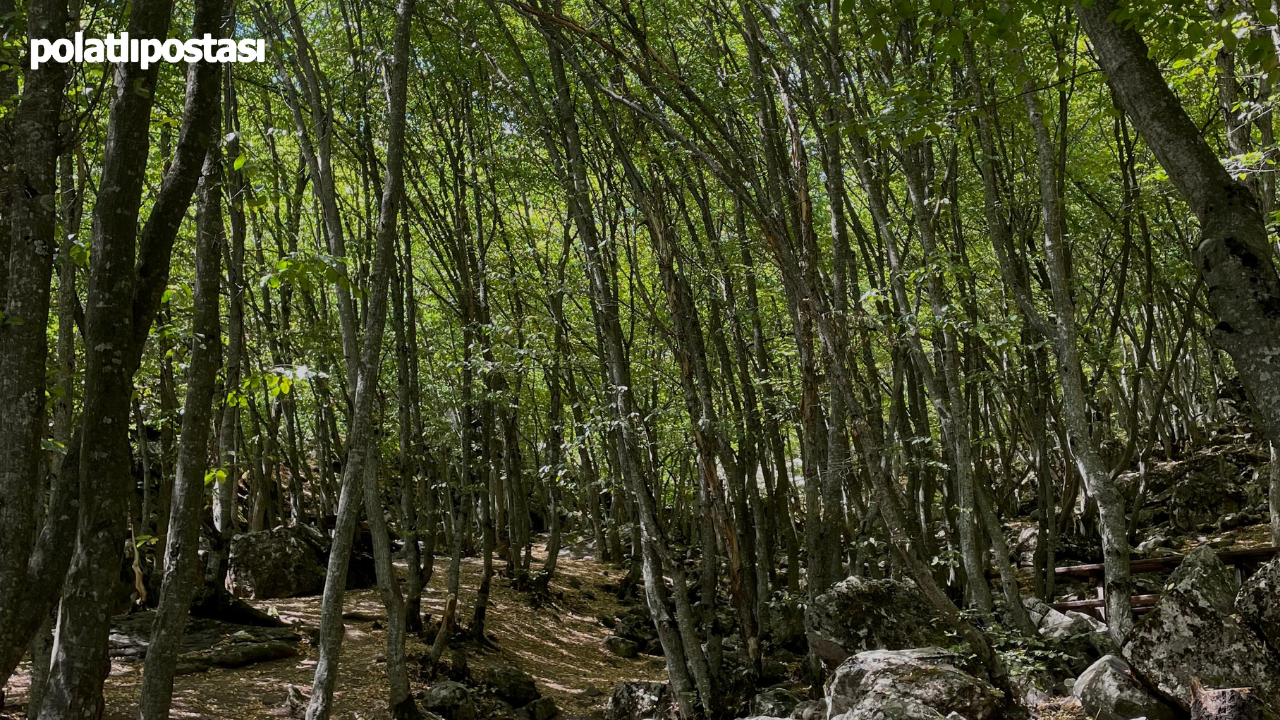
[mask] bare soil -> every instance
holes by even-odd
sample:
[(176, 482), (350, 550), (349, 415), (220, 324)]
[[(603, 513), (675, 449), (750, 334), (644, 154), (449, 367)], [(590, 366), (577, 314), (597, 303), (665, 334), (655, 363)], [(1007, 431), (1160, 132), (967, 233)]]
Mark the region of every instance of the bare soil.
[[(513, 590), (503, 577), (494, 579), (486, 628), (495, 648), (478, 651), (468, 647), (468, 661), (472, 670), (492, 664), (513, 664), (533, 676), (541, 693), (554, 698), (563, 718), (598, 715), (614, 685), (625, 680), (654, 680), (666, 678), (662, 658), (642, 655), (636, 659), (618, 658), (603, 649), (602, 642), (608, 631), (596, 618), (620, 610), (614, 596), (602, 587), (620, 578), (622, 572), (587, 559), (575, 560), (562, 553), (549, 597), (536, 601), (529, 594)], [(309, 695), (319, 649), (303, 639), (300, 656), (233, 669), (219, 669), (176, 677), (172, 717), (214, 720), (270, 720), (281, 717), (289, 684)], [(344, 619), (345, 633), (333, 717), (345, 720), (377, 720), (390, 717), (386, 708), (387, 686), (383, 665), (386, 637), (378, 619), (386, 615), (376, 589), (347, 591), (343, 610), (362, 619)], [(105, 687), (106, 707), (103, 720), (129, 720), (135, 717), (143, 665), (114, 661)], [(252, 601), (260, 609), (277, 612), (286, 621), (314, 627), (319, 623), (321, 596)], [(0, 718), (25, 718), (31, 665), (25, 661), (5, 688), (7, 701)], [(462, 591), (458, 606), (459, 622), (469, 623), (481, 572), (480, 559), (470, 557), (463, 562)], [(423, 611), (437, 618), (445, 606), (448, 558), (436, 558), (434, 575), (423, 597)], [(425, 650), (424, 641), (410, 637), (408, 652)], [(535, 553), (535, 568), (541, 564), (540, 547)], [(414, 690), (429, 686), (415, 681)]]

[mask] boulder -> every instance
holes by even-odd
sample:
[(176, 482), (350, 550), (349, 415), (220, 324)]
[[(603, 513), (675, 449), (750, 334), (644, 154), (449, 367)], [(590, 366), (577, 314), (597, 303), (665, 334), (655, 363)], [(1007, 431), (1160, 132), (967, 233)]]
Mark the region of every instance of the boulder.
[(788, 716), (789, 720), (825, 720), (827, 713), (827, 702), (825, 698), (821, 698), (816, 700), (810, 700), (802, 702), (795, 707)]
[(256, 599), (281, 598), (319, 593), (324, 587), (325, 570), (311, 545), (298, 536), (291, 528), (281, 526), (268, 530), (237, 535), (231, 540), (228, 563), (228, 582), (234, 596)]
[(938, 620), (926, 599), (913, 582), (893, 579), (872, 580), (855, 576), (839, 582), (817, 597), (806, 607), (805, 626), (810, 648), (829, 668), (833, 668), (852, 655), (869, 650), (898, 650), (944, 644), (948, 642), (943, 623)]
[(618, 618), (613, 628), (614, 634), (637, 644), (642, 650), (657, 640), (656, 630), (648, 617), (633, 612), (622, 615)]
[(1159, 549), (1168, 549), (1170, 545), (1170, 539), (1162, 533), (1155, 533), (1138, 544), (1135, 549), (1138, 554), (1146, 556), (1152, 555)]
[(767, 612), (762, 615), (761, 636), (775, 646), (790, 648), (803, 652), (806, 631), (805, 626), (805, 613), (803, 604), (798, 597), (777, 595), (777, 599), (767, 602)]
[[(189, 618), (184, 629), (176, 670), (177, 676), (205, 671), (214, 668), (234, 668), (283, 658), (297, 656), (301, 637), (294, 627), (268, 627), (241, 625), (205, 618)], [(145, 657), (149, 646), (155, 614), (154, 610), (113, 617), (108, 642), (108, 653), (111, 658), (126, 662), (141, 662)]]
[(1020, 530), (1015, 541), (1010, 545), (1014, 548), (1013, 556), (1020, 567), (1033, 567), (1038, 544), (1038, 529), (1034, 524)]
[[(362, 526), (357, 533), (353, 535), (351, 552), (349, 556), (347, 578), (345, 589), (349, 590), (373, 588), (376, 584), (376, 571), (373, 557), (372, 534), (367, 527)], [(326, 532), (307, 524), (298, 524), (287, 528), (314, 549), (322, 566), (327, 567), (332, 540)]]
[(473, 673), (473, 677), (478, 684), (490, 687), (495, 695), (517, 707), (526, 705), (540, 698), (541, 694), (536, 688), (533, 678), (526, 673), (512, 666), (501, 665), (483, 668)]
[(946, 720), (950, 716), (945, 716), (933, 709), (914, 700), (903, 698), (889, 698), (873, 706), (859, 706), (838, 715), (831, 715), (829, 720)]
[(971, 720), (985, 720), (998, 717), (1003, 703), (1002, 694), (992, 685), (957, 668), (959, 658), (954, 653), (936, 647), (901, 650), (878, 650), (863, 652), (848, 659), (837, 668), (827, 687), (828, 717), (832, 719), (853, 720), (876, 718), (940, 718), (951, 712), (956, 712)]
[(1107, 655), (1098, 660), (1077, 678), (1072, 688), (1072, 693), (1080, 702), (1087, 716), (1096, 720), (1130, 720), (1141, 716), (1151, 720), (1175, 720), (1179, 713), (1158, 698), (1138, 680), (1129, 664), (1121, 656)]
[(1053, 673), (1044, 670), (1024, 668), (1019, 668), (1024, 671), (1009, 675), (1009, 684), (1014, 696), (1023, 707), (1034, 708), (1052, 699), (1055, 686)]
[(765, 685), (774, 685), (785, 681), (789, 678), (790, 672), (786, 665), (782, 662), (773, 658), (765, 658), (761, 662), (760, 682)]
[(751, 699), (749, 706), (750, 713), (755, 716), (763, 716), (786, 717), (799, 703), (799, 698), (783, 688), (774, 688), (758, 694)]
[(624, 682), (618, 684), (606, 704), (603, 720), (674, 720), (678, 715), (667, 684), (658, 682)]
[(1176, 593), (1188, 596), (1195, 596), (1208, 603), (1217, 611), (1225, 615), (1233, 613), (1235, 599), (1239, 589), (1234, 573), (1223, 564), (1211, 547), (1201, 546), (1187, 555), (1176, 570), (1169, 577), (1165, 586), (1166, 594)]
[(1191, 720), (1277, 720), (1280, 716), (1275, 710), (1259, 699), (1246, 688), (1209, 689), (1201, 687), (1193, 682), (1192, 690), (1193, 698), (1191, 710)]
[(1244, 584), (1235, 601), (1235, 610), (1246, 623), (1260, 634), (1273, 650), (1280, 651), (1280, 556), (1259, 568)]
[(560, 711), (551, 697), (544, 696), (534, 701), (517, 711), (517, 717), (522, 715), (532, 720), (552, 720)]
[(477, 716), (476, 706), (467, 687), (458, 682), (452, 681), (444, 681), (435, 684), (427, 692), (423, 700), (423, 705), (427, 710), (437, 713), (446, 720), (475, 720)]
[(353, 549), (349, 559), (345, 589), (351, 590), (372, 588), (376, 586), (376, 567), (372, 552), (358, 549)]
[(1212, 466), (1193, 469), (1177, 481), (1168, 493), (1167, 505), (1174, 528), (1180, 532), (1187, 532), (1203, 524), (1214, 523), (1225, 514), (1237, 512), (1247, 507), (1247, 493), (1236, 472), (1223, 472), (1216, 462)]
[(1106, 625), (1092, 617), (1076, 611), (1069, 611), (1065, 614), (1050, 607), (1048, 613), (1043, 616), (1037, 626), (1039, 633), (1043, 636), (1049, 638), (1065, 638), (1092, 633), (1107, 632)]
[[(1060, 676), (1076, 676), (1102, 656), (1121, 652), (1107, 633), (1107, 626), (1091, 616), (1074, 611), (1063, 613), (1056, 610), (1042, 600), (1033, 597), (1024, 599), (1024, 604), (1033, 623), (1043, 638), (1049, 641), (1048, 645), (1058, 652), (1056, 661), (1050, 663), (1049, 671)], [(1042, 683), (1042, 689), (1052, 689), (1054, 682)]]
[(1203, 547), (1187, 556), (1166, 584), (1166, 591), (1152, 612), (1139, 623), (1124, 647), (1123, 654), (1140, 676), (1163, 696), (1185, 711), (1191, 710), (1191, 678), (1197, 678), (1207, 687), (1249, 687), (1264, 702), (1280, 708), (1280, 658), (1253, 633), (1231, 616), (1236, 594), (1233, 575), (1209, 548)]
[(615, 655), (625, 658), (633, 658), (637, 657), (639, 651), (639, 647), (637, 643), (631, 640), (615, 635), (609, 635), (604, 640), (602, 644), (604, 649)]

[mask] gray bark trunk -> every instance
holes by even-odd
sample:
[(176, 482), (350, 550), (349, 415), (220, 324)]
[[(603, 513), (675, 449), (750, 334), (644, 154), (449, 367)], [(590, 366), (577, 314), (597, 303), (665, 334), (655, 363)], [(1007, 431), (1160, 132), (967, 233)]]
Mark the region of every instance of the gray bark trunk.
[(197, 239), (191, 351), (178, 452), (178, 458), (165, 545), (164, 571), (156, 614), (146, 658), (138, 714), (139, 720), (163, 720), (169, 717), (174, 676), (189, 607), (200, 580), (198, 549), (200, 517), (203, 507), (209, 433), (218, 364), (221, 358), (219, 291), (221, 248), (224, 238), (222, 218), (222, 150), (216, 143), (207, 153), (197, 201)]
[[(392, 649), (403, 659), (403, 607), (397, 603), (400, 590), (392, 573), (384, 521), (379, 534), (376, 527), (382, 518), (376, 491), (376, 457), (369, 451), (376, 447), (373, 423), (373, 405), (377, 392), (381, 348), (388, 301), (388, 283), (397, 244), (397, 218), (403, 187), (403, 159), (410, 25), (416, 0), (400, 0), (397, 6), (397, 18), (389, 93), (386, 179), (381, 200), (376, 248), (369, 278), (368, 299), (362, 347), (354, 387), (354, 402), (337, 519), (325, 582), (320, 629), (320, 654), (306, 720), (326, 720), (331, 712), (343, 633), (342, 606), (353, 533), (358, 519), (357, 487), (363, 480), (367, 511), (376, 536), (381, 533), (383, 549), (377, 570), (379, 585), (389, 612), (398, 613), (399, 633), (388, 633), (388, 673), (392, 682), (390, 705), (396, 717), (415, 717), (418, 712), (408, 691), (402, 662), (396, 672), (392, 667)], [(347, 338), (343, 345), (354, 345), (355, 338)], [(366, 476), (365, 462), (374, 464)]]
[(1115, 0), (1098, 0), (1087, 7), (1077, 3), (1075, 11), (1120, 102), (1173, 183), (1199, 219), (1202, 237), (1196, 252), (1196, 266), (1207, 287), (1209, 303), (1218, 322), (1213, 331), (1213, 340), (1231, 355), (1273, 445), (1280, 442), (1280, 316), (1280, 284), (1259, 204), (1247, 187), (1232, 179), (1166, 82), (1154, 60), (1149, 57), (1146, 43), (1133, 27), (1112, 21), (1109, 16), (1116, 8)]

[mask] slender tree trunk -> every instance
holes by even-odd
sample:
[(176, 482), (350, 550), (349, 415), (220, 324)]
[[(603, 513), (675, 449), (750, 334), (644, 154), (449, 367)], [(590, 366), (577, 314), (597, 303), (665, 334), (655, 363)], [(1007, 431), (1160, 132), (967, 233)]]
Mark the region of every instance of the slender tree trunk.
[(200, 580), (198, 551), (200, 517), (203, 506), (211, 410), (221, 352), (219, 308), (219, 286), (221, 247), (223, 242), (221, 149), (216, 143), (207, 153), (197, 200), (197, 238), (192, 339), (172, 507), (166, 534), (164, 573), (146, 660), (138, 714), (139, 720), (163, 720), (169, 717), (176, 666), (189, 607)]
[[(686, 665), (680, 638), (667, 608), (658, 544), (664, 542), (659, 531), (645, 477), (642, 473), (639, 442), (633, 422), (635, 412), (630, 371), (626, 356), (617, 305), (598, 241), (596, 224), (590, 210), (586, 166), (562, 54), (553, 28), (544, 26), (556, 90), (555, 109), (565, 153), (561, 180), (569, 196), (570, 211), (585, 250), (593, 314), (604, 350), (610, 402), (618, 426), (619, 466), (637, 506), (641, 567), (650, 614), (657, 628), (674, 694), (684, 716), (695, 717), (695, 690)], [(548, 141), (547, 150), (559, 157), (559, 147)], [(714, 707), (714, 698), (704, 697), (703, 706)]]
[(1044, 249), (1054, 311), (1055, 346), (1063, 397), (1062, 411), (1068, 438), (1078, 469), (1099, 509), (1105, 573), (1107, 620), (1111, 636), (1120, 645), (1133, 629), (1131, 604), (1132, 584), (1129, 572), (1129, 549), (1124, 497), (1101, 458), (1089, 424), (1082, 366), (1078, 348), (1074, 301), (1071, 296), (1070, 281), (1063, 235), (1062, 207), (1057, 186), (1056, 154), (1041, 111), (1037, 93), (1028, 87), (1024, 100), (1037, 144)]
[(228, 174), (228, 214), (230, 221), (230, 242), (224, 247), (226, 293), (228, 298), (227, 335), (227, 353), (225, 362), (219, 439), (220, 473), (216, 479), (213, 508), (214, 524), (220, 535), (221, 544), (215, 582), (221, 583), (225, 578), (226, 564), (224, 559), (237, 526), (237, 497), (242, 460), (239, 456), (240, 403), (241, 393), (240, 383), (245, 341), (244, 326), (244, 263), (246, 230), (244, 213), (245, 191), (242, 173), (233, 166), (240, 153), (236, 89), (228, 66), (227, 72), (225, 117), (229, 138), (225, 153), (233, 162)]
[(403, 663), (403, 610), (397, 582), (392, 573), (386, 531), (376, 490), (376, 465), (373, 405), (377, 392), (381, 348), (388, 301), (388, 283), (398, 243), (397, 219), (403, 188), (404, 141), (410, 30), (416, 0), (399, 0), (389, 90), (386, 176), (380, 208), (376, 246), (369, 278), (368, 299), (348, 442), (348, 452), (342, 483), (337, 522), (331, 548), (322, 603), (320, 630), (320, 653), (306, 720), (327, 720), (330, 714), (344, 629), (341, 616), (351, 544), (358, 517), (357, 485), (363, 481), (366, 510), (372, 526), (383, 525), (374, 535), (382, 534), (382, 559), (377, 561), (378, 586), (388, 610), (389, 624), (392, 612), (398, 615), (396, 632), (388, 632), (388, 675), (391, 682), (390, 708), (396, 718), (419, 715), (407, 685)]

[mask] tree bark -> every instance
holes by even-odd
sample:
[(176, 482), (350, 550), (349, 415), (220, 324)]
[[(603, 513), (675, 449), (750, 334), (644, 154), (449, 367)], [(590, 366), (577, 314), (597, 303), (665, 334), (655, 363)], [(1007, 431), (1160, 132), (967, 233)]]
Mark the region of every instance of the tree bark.
[(320, 654), (306, 720), (325, 720), (330, 716), (340, 650), (344, 632), (341, 615), (352, 538), (358, 516), (357, 485), (363, 481), (366, 512), (381, 550), (376, 558), (379, 589), (395, 631), (388, 631), (388, 675), (391, 682), (389, 705), (395, 718), (418, 717), (418, 712), (408, 688), (403, 663), (404, 641), (403, 600), (391, 567), (385, 521), (378, 501), (373, 406), (377, 392), (381, 348), (388, 303), (388, 283), (398, 241), (397, 218), (403, 191), (403, 173), (409, 43), (415, 0), (399, 0), (388, 96), (388, 136), (386, 170), (373, 263), (369, 277), (368, 298), (349, 437), (337, 519), (325, 582), (320, 629)]
[(1196, 266), (1207, 287), (1209, 304), (1217, 321), (1211, 337), (1232, 357), (1272, 444), (1280, 443), (1280, 315), (1280, 283), (1263, 218), (1256, 199), (1247, 187), (1231, 178), (1161, 74), (1142, 37), (1131, 25), (1123, 25), (1110, 18), (1116, 7), (1116, 0), (1097, 0), (1087, 7), (1078, 2), (1074, 9), (1093, 46), (1095, 54), (1121, 104), (1168, 175), (1199, 220), (1202, 235), (1196, 251)]
[[(146, 659), (138, 712), (139, 720), (164, 720), (169, 717), (175, 672), (190, 603), (201, 580), (198, 552), (200, 519), (203, 506), (209, 432), (217, 370), (221, 357), (221, 331), (219, 297), (220, 264), (224, 231), (222, 219), (222, 152), (217, 142), (208, 150), (198, 194), (196, 216), (197, 238), (191, 350), (169, 525), (166, 536), (163, 579)], [(222, 5), (221, 0), (211, 0), (204, 5)]]
[[(173, 242), (191, 199), (212, 137), (213, 116), (209, 106), (217, 97), (217, 66), (199, 61), (188, 66), (186, 97), (178, 147), (140, 234), (138, 224), (150, 137), (136, 130), (149, 124), (159, 67), (143, 70), (139, 64), (122, 64), (116, 68), (116, 92), (108, 123), (104, 159), (94, 217), (88, 300), (85, 312), (85, 367), (79, 516), (75, 550), (63, 590), (50, 681), (40, 718), (96, 718), (102, 708), (102, 685), (108, 668), (106, 648), (110, 619), (106, 609), (123, 556), (125, 508), (129, 479), (128, 417), (133, 377), (168, 280)], [(139, 37), (167, 37), (172, 0), (139, 0), (130, 13), (128, 32)], [(222, 6), (213, 0), (202, 0), (192, 32), (197, 36), (217, 30)]]
[[(11, 134), (6, 141), (13, 160), (3, 171), (9, 184), (1, 190), (8, 198), (5, 217), (9, 225), (0, 229), (6, 241), (0, 248), (0, 349), (0, 433), (0, 638), (9, 639), (20, 603), (30, 597), (24, 590), (36, 526), (36, 510), (40, 492), (39, 465), (45, 421), (45, 383), (52, 268), (58, 245), (56, 236), (58, 138), (67, 66), (52, 61), (26, 73), (22, 96), (12, 117), (4, 119)], [(52, 41), (66, 36), (67, 0), (32, 0), (25, 13), (29, 40)]]

